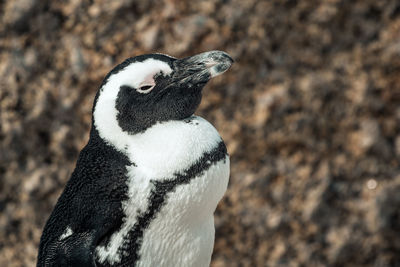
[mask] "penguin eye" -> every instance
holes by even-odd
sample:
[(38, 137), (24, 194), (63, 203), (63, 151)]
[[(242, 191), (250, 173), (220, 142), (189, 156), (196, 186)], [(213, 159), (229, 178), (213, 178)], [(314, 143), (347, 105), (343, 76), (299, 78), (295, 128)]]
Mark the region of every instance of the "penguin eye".
[(147, 86), (143, 86), (139, 88), (140, 90), (145, 91), (153, 87), (150, 85), (145, 85)]
[(144, 85), (140, 87), (139, 86), (138, 91), (141, 93), (149, 93), (154, 87), (154, 85)]

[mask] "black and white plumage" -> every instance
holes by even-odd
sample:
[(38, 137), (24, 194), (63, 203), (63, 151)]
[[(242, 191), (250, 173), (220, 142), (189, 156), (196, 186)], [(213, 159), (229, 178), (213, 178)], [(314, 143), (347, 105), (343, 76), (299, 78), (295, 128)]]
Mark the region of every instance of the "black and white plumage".
[(178, 59), (159, 54), (144, 55), (128, 59), (113, 69), (106, 77), (95, 98), (93, 109), (93, 122), (88, 143), (80, 153), (75, 169), (46, 224), (41, 238), (37, 266), (209, 266), (214, 240), (214, 223), (213, 214), (217, 204), (226, 190), (229, 174), (229, 159), (225, 145), (215, 128), (203, 118), (193, 115), (201, 100), (202, 89), (209, 79), (226, 71), (232, 63), (232, 59), (222, 51), (212, 51), (186, 58)]

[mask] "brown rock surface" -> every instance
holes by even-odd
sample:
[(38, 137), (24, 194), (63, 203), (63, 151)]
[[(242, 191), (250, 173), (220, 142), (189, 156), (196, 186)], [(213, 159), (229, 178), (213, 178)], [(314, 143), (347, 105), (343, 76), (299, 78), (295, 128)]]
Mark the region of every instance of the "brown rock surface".
[(111, 1), (58, 1), (17, 0), (0, 2), (0, 266), (33, 266), (42, 228), (73, 168), (79, 152), (87, 141), (94, 95), (106, 73), (116, 64), (129, 56), (158, 51), (180, 57), (207, 50), (225, 50), (237, 61), (230, 71), (212, 81), (205, 90), (203, 101), (198, 113), (213, 123), (226, 141), (231, 157), (231, 179), (228, 192), (216, 211), (216, 241), (211, 266), (400, 266), (400, 2), (396, 0), (328, 0), (324, 1), (268, 0), (142, 1), (125, 0)]

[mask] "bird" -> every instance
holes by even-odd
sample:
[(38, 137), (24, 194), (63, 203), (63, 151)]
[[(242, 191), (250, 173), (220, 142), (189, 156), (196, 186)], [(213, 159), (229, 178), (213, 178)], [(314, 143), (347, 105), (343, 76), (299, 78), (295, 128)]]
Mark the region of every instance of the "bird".
[(201, 266), (210, 266), (215, 237), (214, 214), (217, 205), (227, 190), (230, 168), (229, 157), (225, 143), (213, 125), (203, 118), (194, 114), (202, 99), (202, 90), (210, 79), (223, 73), (231, 67), (233, 60), (230, 55), (222, 51), (209, 51), (183, 58), (178, 58), (156, 53), (130, 57), (112, 69), (105, 77), (95, 96), (92, 111), (92, 121), (88, 142), (79, 154), (76, 165), (43, 229), (38, 250), (37, 266)]

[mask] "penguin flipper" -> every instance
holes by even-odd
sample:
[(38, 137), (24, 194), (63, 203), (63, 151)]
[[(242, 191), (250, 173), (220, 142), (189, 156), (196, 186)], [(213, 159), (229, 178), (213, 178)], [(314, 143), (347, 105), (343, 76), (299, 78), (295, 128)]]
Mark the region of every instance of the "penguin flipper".
[(112, 234), (122, 225), (124, 215), (121, 204), (126, 198), (127, 186), (125, 182), (126, 167), (132, 164), (122, 153), (113, 150), (105, 143), (91, 139), (88, 144), (81, 152), (75, 169), (63, 192), (59, 198), (44, 228), (40, 243), (37, 266), (96, 266), (96, 247), (107, 242)]

